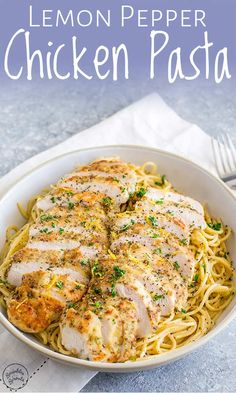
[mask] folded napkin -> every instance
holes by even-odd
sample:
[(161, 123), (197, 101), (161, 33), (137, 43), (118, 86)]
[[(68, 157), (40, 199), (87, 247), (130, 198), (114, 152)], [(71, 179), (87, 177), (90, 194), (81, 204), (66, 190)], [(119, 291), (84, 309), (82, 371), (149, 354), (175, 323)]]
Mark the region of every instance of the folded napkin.
[[(210, 137), (198, 127), (182, 119), (156, 94), (152, 94), (124, 109), (99, 124), (79, 133), (60, 144), (31, 158), (18, 166), (0, 180), (0, 196), (23, 175), (47, 160), (61, 154), (82, 148), (103, 145), (126, 144), (132, 144), (156, 147), (179, 154), (196, 162), (214, 173), (214, 164)], [(77, 392), (94, 376), (95, 372), (63, 365), (53, 361), (33, 351), (17, 340), (11, 335), (0, 327), (0, 391), (14, 391), (20, 388), (22, 392)]]

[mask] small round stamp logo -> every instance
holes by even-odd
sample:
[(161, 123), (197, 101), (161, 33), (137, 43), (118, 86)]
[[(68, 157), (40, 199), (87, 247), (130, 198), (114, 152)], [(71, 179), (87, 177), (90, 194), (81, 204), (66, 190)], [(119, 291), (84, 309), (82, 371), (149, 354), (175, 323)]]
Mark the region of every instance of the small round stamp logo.
[(12, 363), (14, 364), (9, 364), (4, 370), (2, 374), (2, 379), (5, 385), (9, 388), (13, 390), (17, 390), (23, 388), (27, 383), (29, 379), (29, 374), (26, 368), (22, 365), (17, 363)]

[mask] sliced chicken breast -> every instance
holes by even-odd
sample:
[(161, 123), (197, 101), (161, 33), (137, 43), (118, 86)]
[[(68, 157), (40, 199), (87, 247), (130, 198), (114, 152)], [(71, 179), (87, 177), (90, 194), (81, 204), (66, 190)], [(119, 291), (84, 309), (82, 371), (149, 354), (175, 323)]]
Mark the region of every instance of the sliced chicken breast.
[(111, 243), (110, 249), (117, 255), (127, 255), (131, 254), (136, 258), (141, 261), (145, 260), (147, 255), (150, 255), (150, 260), (159, 256), (162, 260), (163, 258), (172, 263), (175, 269), (177, 269), (184, 279), (191, 280), (193, 275), (195, 263), (194, 257), (186, 245), (188, 243), (183, 240), (179, 241), (169, 234), (159, 234), (159, 232), (155, 230), (150, 230), (147, 224), (135, 224), (126, 231), (116, 234), (112, 234), (113, 241)]
[(61, 275), (50, 272), (37, 271), (23, 276), (22, 283), (15, 291), (13, 295), (7, 302), (7, 311), (9, 320), (22, 330), (26, 332), (37, 333), (47, 328), (50, 323), (59, 318), (60, 314), (64, 309), (67, 302), (75, 302), (79, 301), (87, 289), (87, 285), (78, 284), (75, 277), (71, 277), (70, 274), (65, 274)]
[(44, 330), (54, 321), (59, 321), (62, 345), (74, 355), (84, 359), (95, 361), (122, 362), (132, 359), (136, 353), (136, 345), (139, 339), (147, 337), (156, 332), (161, 316), (168, 316), (176, 309), (180, 310), (185, 307), (188, 294), (187, 287), (194, 273), (195, 260), (189, 249), (190, 236), (193, 228), (205, 228), (204, 212), (200, 203), (192, 199), (173, 192), (167, 192), (151, 187), (147, 188), (142, 198), (135, 194), (132, 210), (120, 213), (120, 206), (127, 202), (136, 189), (137, 177), (129, 165), (116, 158), (104, 158), (79, 168), (62, 178), (46, 196), (39, 198), (35, 206), (35, 222), (30, 225), (28, 241), (24, 248), (14, 254), (6, 276), (7, 282), (16, 288), (7, 304), (7, 311), (10, 321), (25, 332), (38, 333)]
[[(166, 203), (157, 204), (151, 206), (152, 213), (156, 213), (165, 214), (173, 217), (181, 221), (191, 230), (196, 228), (203, 229), (207, 226), (203, 215), (198, 213), (198, 212), (187, 206), (175, 204), (171, 204), (171, 201)], [(136, 206), (137, 210), (139, 208), (146, 211), (150, 211), (150, 203), (146, 201), (147, 202), (138, 202)]]
[(145, 211), (144, 214), (141, 210), (137, 212), (129, 212), (124, 214), (120, 214), (118, 218), (113, 219), (113, 230), (119, 232), (125, 231), (129, 228), (137, 223), (143, 224), (147, 223), (150, 228), (154, 228), (155, 230), (159, 231), (159, 234), (168, 233), (172, 234), (181, 241), (186, 240), (188, 243), (189, 239), (189, 230), (187, 226), (180, 219), (162, 214), (156, 213), (151, 210)]
[(166, 202), (170, 202), (180, 204), (190, 208), (190, 209), (195, 210), (198, 214), (203, 215), (204, 215), (204, 210), (201, 204), (197, 201), (189, 197), (179, 194), (175, 192), (169, 192), (151, 187), (149, 187), (145, 195), (145, 199), (151, 200), (157, 203), (161, 204)]
[(106, 361), (111, 362), (124, 361), (135, 354), (135, 345), (136, 340), (135, 333), (137, 329), (136, 311), (134, 305), (125, 299), (114, 301), (114, 306), (110, 305), (109, 301), (104, 304), (103, 308), (94, 311), (85, 309), (84, 305), (76, 310), (72, 309), (68, 310), (60, 325), (62, 344), (75, 355), (83, 359), (95, 361)]

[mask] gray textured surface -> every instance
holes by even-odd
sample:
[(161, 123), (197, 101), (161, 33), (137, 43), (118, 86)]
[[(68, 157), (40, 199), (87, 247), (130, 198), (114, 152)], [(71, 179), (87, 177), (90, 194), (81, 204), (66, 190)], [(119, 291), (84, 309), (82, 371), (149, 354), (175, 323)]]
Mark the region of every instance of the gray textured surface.
[[(234, 139), (236, 135), (236, 97), (233, 86), (224, 88), (215, 86), (209, 87), (191, 84), (170, 86), (154, 86), (148, 83), (132, 82), (123, 85), (115, 86), (101, 84), (96, 86), (80, 85), (76, 82), (72, 85), (58, 84), (36, 84), (30, 83), (25, 85), (9, 84), (1, 86), (0, 93), (0, 176), (4, 174), (27, 158), (41, 151), (94, 124), (151, 91), (156, 89), (162, 96), (181, 116), (190, 121), (197, 124), (207, 132), (213, 135), (224, 130), (229, 130)], [(98, 374), (82, 391), (125, 391), (188, 392), (192, 391), (205, 392), (236, 392), (236, 320), (230, 326), (209, 343), (191, 355), (170, 365), (164, 366), (151, 371), (129, 374)]]

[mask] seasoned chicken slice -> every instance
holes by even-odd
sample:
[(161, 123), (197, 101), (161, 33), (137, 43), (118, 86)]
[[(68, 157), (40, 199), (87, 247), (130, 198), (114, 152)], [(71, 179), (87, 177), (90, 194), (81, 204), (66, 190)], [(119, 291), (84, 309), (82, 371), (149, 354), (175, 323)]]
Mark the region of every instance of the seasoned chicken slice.
[[(29, 308), (32, 312), (30, 322), (34, 326), (31, 331), (37, 332), (44, 328), (54, 320), (58, 319), (59, 311), (64, 309), (69, 302), (79, 301), (87, 289), (91, 273), (91, 263), (101, 254), (107, 250), (108, 242), (105, 213), (98, 212), (98, 217), (96, 217), (97, 209), (91, 210), (81, 206), (63, 207), (56, 206), (45, 214), (41, 214), (31, 226), (29, 230), (28, 242), (24, 248), (14, 254), (6, 278), (9, 283), (17, 288), (12, 299), (8, 304), (9, 316), (12, 322), (22, 330), (29, 331), (30, 326), (24, 316), (22, 310)], [(47, 317), (39, 324), (38, 304), (42, 304), (44, 309), (49, 308)], [(70, 211), (74, 209), (74, 214)], [(32, 323), (34, 317), (36, 320)]]
[(73, 191), (73, 192), (80, 193), (86, 191), (96, 194), (101, 194), (101, 202), (103, 198), (110, 198), (111, 202), (110, 203), (114, 202), (114, 204), (119, 206), (127, 201), (129, 197), (129, 192), (127, 187), (126, 189), (123, 185), (119, 184), (115, 181), (108, 178), (105, 179), (101, 178), (96, 178), (96, 180), (91, 181), (90, 179), (87, 181), (81, 182), (80, 179), (75, 176), (65, 180), (61, 183), (61, 187), (63, 187)]
[(59, 226), (68, 225), (68, 227), (83, 226), (87, 229), (90, 229), (96, 231), (105, 230), (106, 228), (107, 218), (106, 213), (102, 207), (95, 207), (91, 208), (86, 206), (82, 206), (79, 202), (77, 203), (69, 203), (66, 205), (54, 205), (53, 208), (46, 212), (40, 213), (36, 223), (39, 224), (49, 225), (52, 229), (56, 225), (61, 224)]
[(146, 223), (142, 224), (137, 223), (132, 225), (126, 230), (118, 233), (112, 232), (111, 235), (111, 244), (110, 249), (116, 254), (123, 255), (129, 255), (130, 253), (139, 260), (146, 259), (146, 254), (150, 255), (150, 259), (155, 257), (156, 255), (169, 261), (179, 272), (185, 279), (191, 280), (193, 275), (195, 263), (194, 257), (187, 246), (187, 239), (178, 240), (173, 236), (167, 232), (159, 231), (158, 229), (152, 228)]
[(60, 188), (64, 188), (77, 194), (77, 193), (81, 194), (81, 198), (83, 199), (83, 193), (88, 192), (95, 195), (96, 201), (99, 197), (102, 204), (109, 205), (107, 204), (118, 206), (126, 202), (129, 198), (129, 194), (135, 192), (136, 180), (136, 176), (134, 171), (129, 168), (127, 164), (115, 159), (104, 159), (93, 163), (88, 166), (81, 167), (78, 171), (72, 173), (66, 176), (60, 181), (58, 185)]
[(141, 209), (147, 213), (151, 212), (156, 215), (158, 213), (165, 215), (171, 216), (178, 220), (182, 221), (190, 230), (197, 228), (203, 229), (206, 227), (206, 223), (203, 215), (202, 215), (188, 207), (183, 205), (174, 204), (170, 203), (172, 202), (160, 203), (153, 205), (152, 203), (150, 207), (150, 201), (141, 201), (136, 204), (136, 209)]
[[(130, 359), (135, 348), (136, 340), (141, 337), (147, 337), (157, 329), (160, 316), (170, 314), (176, 305), (183, 306), (186, 300), (186, 289), (180, 276), (177, 272), (171, 271), (171, 265), (162, 267), (160, 261), (154, 261), (152, 266), (124, 257), (113, 258), (102, 260), (92, 268), (93, 276), (88, 293), (84, 296), (82, 304), (78, 306), (78, 310), (74, 311), (68, 311), (61, 324), (62, 343), (65, 347), (80, 357), (96, 361), (125, 361)], [(121, 300), (123, 304), (129, 305), (129, 312), (120, 309)], [(115, 325), (111, 323), (116, 314)], [(123, 322), (125, 330), (120, 329)], [(127, 330), (130, 335), (127, 337)], [(118, 310), (118, 315), (114, 310)]]
[(45, 212), (52, 209), (56, 207), (60, 207), (72, 209), (75, 207), (77, 212), (79, 208), (83, 209), (86, 208), (96, 215), (96, 216), (101, 218), (104, 217), (104, 211), (103, 207), (106, 206), (105, 202), (101, 195), (92, 193), (89, 191), (78, 193), (73, 192), (65, 188), (53, 187), (48, 195), (39, 197), (36, 203), (35, 208)]
[(129, 168), (127, 164), (122, 162), (118, 159), (109, 158), (97, 161), (89, 165), (81, 167), (80, 169), (66, 176), (53, 188), (49, 194), (39, 199), (36, 205), (36, 209), (46, 211), (56, 206), (72, 206), (79, 204), (83, 206), (95, 208), (99, 209), (99, 207), (112, 208), (117, 207), (128, 200), (129, 194), (135, 192), (136, 180), (136, 175), (134, 171)]
[(54, 298), (40, 297), (39, 293), (35, 291), (32, 297), (32, 288), (23, 286), (25, 287), (19, 287), (11, 300), (7, 302), (7, 312), (8, 318), (13, 325), (17, 326), (21, 330), (28, 333), (38, 333), (44, 330), (55, 320), (59, 318), (64, 308), (64, 304), (58, 300)]
[(24, 276), (22, 285), (18, 288), (16, 290), (11, 298), (7, 302), (7, 312), (9, 320), (20, 329), (26, 332), (33, 333), (37, 333), (47, 328), (50, 323), (59, 318), (60, 315), (64, 308), (64, 303), (61, 299), (54, 296), (47, 295), (46, 290), (43, 295), (38, 288), (39, 281), (44, 278), (45, 272), (36, 272), (29, 275)]
[(126, 212), (117, 216), (113, 216), (112, 223), (113, 230), (119, 232), (123, 232), (138, 223), (143, 224), (148, 224), (150, 228), (154, 229), (159, 232), (160, 235), (164, 234), (167, 235), (168, 233), (174, 235), (180, 241), (189, 241), (189, 231), (188, 227), (184, 224), (182, 220), (176, 218), (171, 216), (158, 213), (155, 214), (152, 210), (148, 210), (148, 215), (146, 211), (144, 213), (141, 209), (137, 212)]
[[(176, 268), (168, 261), (158, 255), (147, 253), (140, 256), (139, 254), (139, 259), (135, 257), (132, 253), (128, 253), (127, 256), (123, 256), (122, 259), (126, 260), (126, 272), (127, 270), (126, 283), (127, 287), (131, 286), (133, 278), (138, 288), (142, 288), (151, 296), (151, 300), (155, 304), (154, 314), (149, 317), (151, 325), (151, 330), (149, 333), (156, 329), (158, 321), (157, 318), (157, 312), (161, 315), (168, 315), (176, 308), (180, 308), (185, 305), (187, 298), (187, 284), (181, 276)], [(141, 334), (140, 337), (147, 335), (145, 334)], [(121, 259), (119, 255), (117, 260)], [(147, 322), (145, 326), (149, 326)], [(148, 303), (146, 306), (148, 310)]]
[[(24, 249), (14, 255), (12, 264), (8, 273), (8, 280), (13, 285), (19, 285), (24, 274), (39, 270), (45, 270), (52, 269), (57, 274), (65, 271), (71, 275), (76, 275), (77, 279), (82, 279), (84, 275), (81, 272), (81, 263), (86, 264), (90, 261), (96, 259), (102, 252), (107, 250), (108, 242), (107, 230), (102, 220), (98, 219), (87, 214), (84, 209), (79, 209), (79, 215), (74, 217), (68, 210), (66, 215), (65, 209), (54, 208), (52, 214), (41, 215), (36, 222), (30, 227), (28, 242)], [(89, 269), (85, 273), (85, 279), (87, 280), (89, 276)], [(84, 221), (76, 221), (77, 217)]]
[[(8, 272), (7, 281), (12, 285), (17, 287), (12, 298), (8, 303), (8, 315), (11, 322), (24, 331), (37, 333), (46, 328), (50, 323), (58, 318), (60, 313), (68, 303), (79, 301), (83, 295), (87, 290), (90, 277), (90, 269), (88, 261), (81, 259), (77, 259), (77, 263), (71, 261), (70, 255), (63, 256), (62, 253), (58, 255), (47, 252), (42, 253), (38, 250), (32, 250), (25, 248), (14, 254), (14, 260)], [(29, 318), (24, 314), (26, 310), (29, 310)], [(44, 318), (41, 314), (41, 308), (45, 314)]]
[(144, 200), (145, 199), (147, 199), (156, 203), (162, 205), (163, 203), (170, 202), (174, 204), (182, 205), (188, 207), (192, 210), (195, 210), (198, 214), (203, 215), (204, 215), (204, 210), (201, 204), (197, 201), (189, 197), (179, 194), (175, 192), (169, 192), (151, 187), (149, 187), (146, 191)]
[(204, 211), (202, 205), (196, 201), (191, 198), (172, 192), (167, 192), (149, 187), (151, 188), (147, 188), (146, 192), (139, 202), (137, 202), (135, 208), (137, 211), (141, 210), (147, 213), (159, 213), (173, 216), (175, 218), (182, 221), (191, 231), (195, 228), (200, 228), (204, 229), (206, 227), (206, 223), (204, 217)]
[(105, 299), (101, 308), (97, 300), (96, 306), (87, 310), (88, 305), (83, 304), (77, 309), (68, 309), (60, 325), (62, 344), (75, 355), (83, 359), (95, 361), (122, 362), (130, 358), (135, 355), (135, 346), (136, 338), (135, 334), (137, 327), (136, 309), (133, 303), (126, 299), (113, 300), (113, 304), (110, 304), (109, 299)]
[[(71, 279), (87, 285), (90, 277), (90, 259), (81, 258), (77, 253), (71, 251), (64, 254), (62, 251), (44, 251), (32, 249), (26, 247), (14, 254), (12, 263), (7, 273), (7, 281), (13, 286), (20, 286), (24, 275), (39, 271), (44, 272), (52, 272), (56, 275), (69, 275)], [(73, 256), (75, 257), (73, 261)]]

